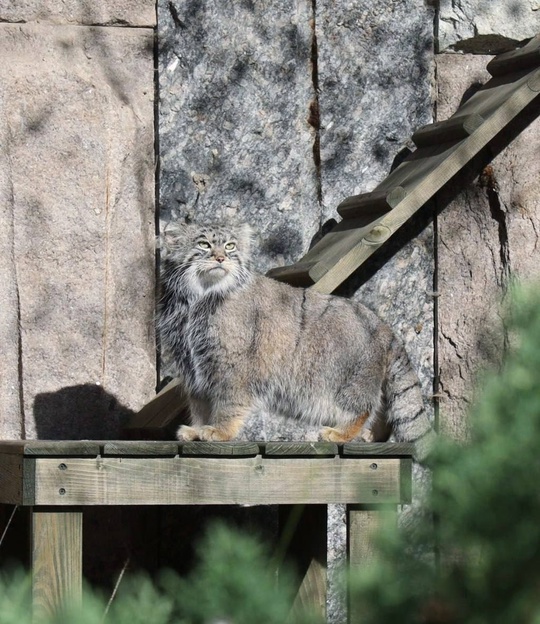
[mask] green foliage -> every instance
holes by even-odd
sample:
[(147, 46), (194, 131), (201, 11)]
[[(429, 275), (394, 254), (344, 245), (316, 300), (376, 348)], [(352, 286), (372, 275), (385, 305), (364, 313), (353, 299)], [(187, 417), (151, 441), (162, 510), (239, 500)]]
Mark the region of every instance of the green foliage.
[(429, 518), (414, 528), (414, 534), (388, 532), (380, 538), (382, 556), (372, 571), (355, 580), (357, 598), (365, 603), (368, 614), (365, 621), (374, 624), (383, 624), (398, 621), (402, 624), (417, 623), (503, 624), (540, 621), (540, 497), (537, 490), (540, 479), (540, 300), (538, 295), (521, 296), (514, 311), (510, 329), (517, 334), (517, 344), (500, 374), (486, 382), (482, 397), (471, 413), (472, 441), (465, 447), (442, 439), (433, 455), (433, 486), (430, 502), (434, 515), (441, 562), (439, 572), (429, 559), (411, 557), (408, 552), (425, 550), (434, 543), (433, 524)]
[[(202, 542), (199, 551), (199, 564), (185, 580), (171, 571), (164, 571), (156, 582), (142, 575), (124, 580), (105, 618), (106, 602), (102, 596), (89, 590), (85, 591), (83, 607), (72, 607), (50, 619), (38, 619), (39, 624), (109, 624), (252, 624), (258, 622), (262, 624), (317, 624), (317, 619), (307, 613), (290, 616), (292, 601), (292, 578), (284, 571), (278, 584), (272, 558), (258, 540), (216, 524)], [(30, 583), (23, 575), (11, 573), (0, 580), (0, 624), (28, 624), (32, 621), (30, 610)]]

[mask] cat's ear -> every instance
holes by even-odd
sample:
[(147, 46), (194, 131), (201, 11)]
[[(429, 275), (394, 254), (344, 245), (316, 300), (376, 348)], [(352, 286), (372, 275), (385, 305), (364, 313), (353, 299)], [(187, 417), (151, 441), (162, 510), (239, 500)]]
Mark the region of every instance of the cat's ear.
[(189, 225), (184, 223), (178, 222), (173, 223), (169, 222), (163, 229), (162, 233), (157, 237), (156, 246), (160, 251), (163, 259), (176, 249), (183, 247), (188, 236)]

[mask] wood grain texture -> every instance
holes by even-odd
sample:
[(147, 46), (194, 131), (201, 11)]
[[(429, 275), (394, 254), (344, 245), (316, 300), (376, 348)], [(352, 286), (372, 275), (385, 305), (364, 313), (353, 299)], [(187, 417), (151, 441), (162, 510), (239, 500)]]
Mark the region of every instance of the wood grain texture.
[(310, 457), (325, 456), (334, 456), (338, 455), (338, 445), (331, 442), (310, 442), (270, 441), (265, 444), (263, 450), (264, 455), (269, 457), (282, 456)]
[(34, 614), (41, 616), (50, 616), (57, 612), (64, 606), (72, 604), (80, 604), (82, 599), (82, 512), (60, 510), (56, 511), (33, 509), (31, 527), (32, 587)]
[(342, 452), (344, 456), (359, 456), (376, 457), (380, 456), (399, 457), (413, 457), (415, 448), (413, 443), (374, 443), (352, 442), (344, 443)]
[(21, 505), (25, 503), (23, 492), (23, 467), (24, 461), (21, 456), (0, 454), (0, 503), (9, 504)]
[(182, 455), (187, 456), (216, 457), (216, 456), (225, 457), (236, 457), (240, 456), (253, 457), (259, 454), (259, 444), (255, 442), (232, 441), (230, 442), (216, 442), (194, 441), (188, 442), (180, 443), (180, 450)]
[(147, 456), (151, 457), (162, 456), (174, 456), (178, 454), (179, 450), (178, 442), (170, 441), (111, 441), (104, 443), (102, 451), (102, 456)]
[[(397, 509), (392, 506), (381, 507), (365, 506), (348, 506), (347, 508), (347, 547), (350, 573), (353, 578), (355, 573), (370, 564), (378, 555), (374, 539), (377, 533), (385, 523), (397, 523)], [(355, 599), (354, 594), (349, 596), (348, 620), (349, 624), (360, 624), (362, 620), (362, 603)]]
[(89, 440), (22, 440), (18, 441), (0, 441), (0, 454), (12, 454), (28, 456), (53, 456), (57, 455), (72, 456), (95, 456), (99, 454), (101, 446), (99, 441)]
[(264, 458), (259, 456), (251, 458), (205, 458), (189, 457), (167, 458), (137, 458), (107, 457), (91, 459), (75, 458), (54, 459), (40, 458), (35, 460), (35, 500), (38, 505), (138, 505), (266, 504), (395, 503), (405, 502), (400, 471), (403, 466), (398, 458), (379, 458), (376, 471), (371, 468), (372, 458), (312, 458), (308, 461), (301, 458)]

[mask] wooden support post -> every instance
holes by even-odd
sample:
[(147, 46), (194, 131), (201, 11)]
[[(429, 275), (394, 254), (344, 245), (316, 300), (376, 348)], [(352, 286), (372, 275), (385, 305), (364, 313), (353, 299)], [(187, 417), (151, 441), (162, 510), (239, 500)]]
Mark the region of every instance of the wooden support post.
[[(373, 538), (384, 523), (392, 521), (397, 523), (397, 507), (393, 505), (347, 505), (347, 546), (350, 574), (353, 575), (362, 568), (370, 565), (377, 555)], [(349, 595), (348, 608), (348, 624), (362, 624), (362, 604), (353, 596)]]
[(36, 615), (52, 615), (65, 606), (80, 603), (82, 599), (82, 512), (57, 508), (33, 508), (31, 512), (31, 557), (33, 608)]
[(327, 582), (326, 578), (327, 556), (327, 505), (280, 505), (279, 509), (280, 543), (283, 552), (278, 558), (281, 562), (292, 566), (297, 575), (298, 583), (296, 597), (292, 608), (293, 614), (296, 609), (309, 610), (320, 615), (325, 619), (326, 611)]

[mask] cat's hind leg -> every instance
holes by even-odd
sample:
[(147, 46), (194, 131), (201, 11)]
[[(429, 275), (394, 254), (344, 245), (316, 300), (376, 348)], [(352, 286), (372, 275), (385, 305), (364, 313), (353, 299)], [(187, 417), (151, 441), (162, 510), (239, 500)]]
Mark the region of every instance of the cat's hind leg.
[[(363, 431), (364, 427), (370, 416), (370, 412), (368, 411), (361, 414), (357, 419), (349, 422), (342, 426), (336, 427), (324, 427), (320, 430), (319, 434), (320, 440), (339, 443), (349, 442), (358, 436)], [(371, 433), (371, 430), (366, 428), (362, 436), (362, 441), (369, 442), (373, 441)], [(365, 435), (367, 439), (363, 439)]]

